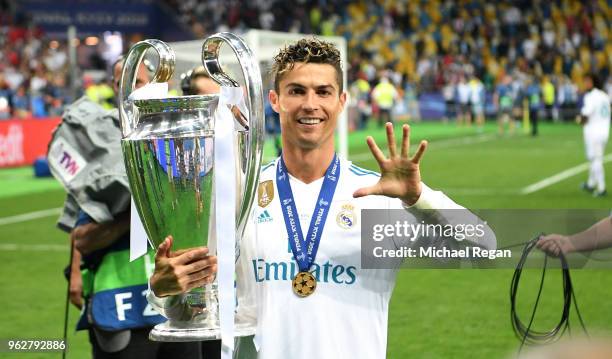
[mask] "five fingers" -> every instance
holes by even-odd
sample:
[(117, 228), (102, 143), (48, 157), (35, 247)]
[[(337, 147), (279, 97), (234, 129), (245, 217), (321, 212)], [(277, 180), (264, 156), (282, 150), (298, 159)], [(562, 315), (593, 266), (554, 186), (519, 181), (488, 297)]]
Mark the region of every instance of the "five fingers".
[[(402, 139), (400, 153), (400, 157), (403, 159), (409, 159), (410, 143), (410, 126), (406, 124), (402, 126)], [(386, 125), (386, 132), (389, 154), (389, 158), (393, 159), (397, 157), (397, 152), (396, 143), (394, 135), (394, 131), (392, 123), (388, 122)], [(368, 136), (366, 141), (370, 149), (376, 160), (380, 163), (386, 160), (386, 158), (384, 154), (377, 145), (374, 139), (370, 136)], [(427, 141), (423, 140), (419, 145), (415, 154), (411, 160), (413, 163), (418, 164), (427, 148)]]

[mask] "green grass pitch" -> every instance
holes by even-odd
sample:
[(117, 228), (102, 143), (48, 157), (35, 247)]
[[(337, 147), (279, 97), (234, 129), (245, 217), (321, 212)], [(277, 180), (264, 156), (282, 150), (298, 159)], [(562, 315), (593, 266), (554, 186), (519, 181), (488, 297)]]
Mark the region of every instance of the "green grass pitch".
[[(612, 197), (594, 199), (579, 190), (579, 185), (586, 177), (586, 171), (527, 195), (519, 194), (525, 187), (585, 162), (581, 128), (572, 124), (543, 124), (536, 139), (518, 132), (515, 136), (497, 136), (495, 124), (488, 124), (482, 134), (471, 128), (457, 128), (454, 124), (417, 123), (412, 125), (412, 144), (426, 138), (431, 142), (422, 162), (423, 181), (433, 188), (442, 190), (457, 202), (469, 208), (491, 209), (504, 208), (530, 209), (547, 208), (612, 208)], [(508, 358), (517, 348), (519, 343), (513, 334), (509, 318), (509, 285), (513, 270), (446, 270), (406, 269), (399, 272), (389, 314), (388, 358)], [(0, 327), (0, 338), (60, 338), (62, 334), (63, 314), (66, 284), (61, 271), (68, 261), (67, 235), (55, 229), (55, 215), (13, 224), (0, 224), (0, 282), (3, 323)], [(32, 179), (30, 169), (0, 170), (0, 219), (24, 213), (61, 207), (64, 193), (52, 179)], [(606, 334), (612, 332), (612, 306), (608, 305), (612, 283), (612, 270), (572, 270), (577, 299), (587, 326), (591, 332)], [(561, 305), (561, 278), (557, 270), (548, 273), (536, 323), (537, 329), (547, 330), (559, 320)], [(527, 321), (539, 279), (540, 270), (525, 270), (519, 295), (521, 315)], [(349, 138), (351, 158), (358, 165), (376, 170), (377, 166), (365, 145), (365, 132), (355, 132)], [(78, 312), (72, 307), (68, 358), (90, 358), (87, 334), (73, 331)], [(0, 357), (15, 358), (57, 358), (60, 354), (14, 354), (0, 353)], [(385, 145), (383, 131), (372, 126), (366, 134), (372, 134), (380, 145)], [(607, 162), (608, 187), (612, 189), (612, 162)], [(578, 332), (577, 318), (572, 310), (573, 329)], [(266, 157), (273, 156), (272, 146), (268, 143)], [(610, 143), (605, 153), (612, 152)]]

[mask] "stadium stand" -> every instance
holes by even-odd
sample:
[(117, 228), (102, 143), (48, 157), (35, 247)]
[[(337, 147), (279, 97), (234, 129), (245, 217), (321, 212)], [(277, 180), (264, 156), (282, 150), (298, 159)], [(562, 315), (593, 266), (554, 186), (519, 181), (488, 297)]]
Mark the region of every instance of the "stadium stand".
[[(164, 0), (168, 8), (175, 9), (179, 18), (191, 28), (196, 39), (218, 31), (242, 32), (250, 28), (329, 35), (341, 35), (347, 39), (349, 47), (349, 82), (365, 77), (372, 90), (384, 75), (397, 85), (401, 98), (395, 111), (414, 118), (449, 118), (457, 113), (457, 85), (462, 77), (479, 80), (484, 86), (486, 94), (485, 113), (490, 116), (497, 112), (492, 100), (496, 87), (506, 75), (511, 75), (518, 91), (526, 88), (526, 83), (547, 80), (547, 104), (541, 103), (541, 113), (548, 118), (571, 119), (579, 100), (582, 78), (587, 72), (595, 72), (607, 79), (611, 60), (612, 44), (609, 40), (609, 6), (605, 0), (585, 1), (528, 1), (524, 0), (489, 2), (482, 0), (460, 1), (350, 1), (346, 0), (330, 1), (302, 0), (291, 2), (277, 0), (235, 1)], [(65, 87), (67, 59), (65, 43), (50, 40), (33, 24), (29, 24), (24, 17), (11, 16), (3, 10), (0, 38), (0, 118), (55, 115), (61, 113), (64, 105), (73, 101)], [(407, 110), (414, 107), (416, 95), (420, 111)], [(520, 100), (522, 95), (516, 91), (514, 100)], [(612, 93), (612, 84), (608, 83), (608, 90)]]

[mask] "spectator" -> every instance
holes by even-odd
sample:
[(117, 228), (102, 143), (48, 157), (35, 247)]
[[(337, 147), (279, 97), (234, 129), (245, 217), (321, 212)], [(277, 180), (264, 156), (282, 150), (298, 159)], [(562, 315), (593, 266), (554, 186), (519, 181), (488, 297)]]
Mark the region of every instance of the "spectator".
[(14, 116), (21, 119), (31, 117), (30, 106), (30, 98), (27, 92), (27, 84), (21, 84), (13, 95), (11, 101)]
[(393, 122), (393, 117), (392, 113), (395, 102), (398, 100), (398, 93), (394, 85), (390, 83), (388, 77), (383, 76), (378, 84), (374, 88), (372, 92), (372, 99), (378, 108), (378, 123), (381, 128), (386, 122)]
[(0, 120), (10, 118), (12, 114), (11, 108), (12, 92), (9, 87), (5, 80), (3, 75), (0, 72)]
[(541, 104), (541, 91), (540, 86), (537, 80), (537, 77), (530, 75), (527, 79), (526, 95), (528, 100), (529, 106), (529, 119), (531, 127), (531, 136), (537, 136), (538, 132), (539, 112)]
[(557, 120), (556, 115), (556, 111), (554, 111), (555, 99), (555, 87), (548, 76), (544, 76), (542, 82), (541, 88), (543, 99), (545, 111), (546, 120), (550, 121), (553, 120)]
[(351, 85), (350, 90), (351, 96), (351, 100), (354, 101), (357, 108), (358, 117), (357, 122), (357, 129), (365, 129), (367, 125), (367, 122), (372, 113), (370, 101), (370, 92), (371, 88), (370, 85), (366, 79), (366, 73), (360, 72), (356, 81)]
[(464, 75), (460, 75), (459, 79), (459, 83), (457, 85), (457, 101), (459, 106), (459, 110), (457, 116), (457, 124), (461, 125), (465, 123), (469, 127), (471, 124), (470, 96), (470, 87), (466, 80)]

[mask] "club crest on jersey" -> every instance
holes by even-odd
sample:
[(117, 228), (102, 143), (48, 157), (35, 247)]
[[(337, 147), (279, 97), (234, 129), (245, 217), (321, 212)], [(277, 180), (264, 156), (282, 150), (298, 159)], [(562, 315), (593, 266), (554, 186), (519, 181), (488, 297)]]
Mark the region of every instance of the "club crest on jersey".
[(268, 180), (260, 183), (258, 187), (258, 205), (263, 208), (270, 204), (274, 198), (274, 186), (272, 180)]
[(350, 229), (355, 226), (357, 221), (357, 217), (355, 213), (355, 207), (350, 204), (344, 204), (341, 208), (336, 217), (337, 225), (344, 229)]

